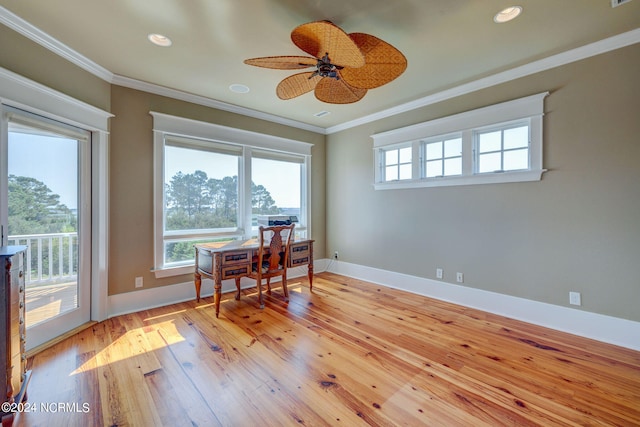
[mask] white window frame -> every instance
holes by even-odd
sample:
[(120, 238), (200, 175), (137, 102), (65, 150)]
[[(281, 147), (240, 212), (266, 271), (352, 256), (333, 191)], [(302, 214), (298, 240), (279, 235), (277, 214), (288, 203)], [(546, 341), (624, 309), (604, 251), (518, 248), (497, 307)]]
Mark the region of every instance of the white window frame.
[[(153, 271), (156, 278), (160, 278), (192, 273), (194, 262), (177, 266), (164, 266), (164, 244), (166, 238), (176, 238), (176, 232), (164, 232), (164, 148), (166, 139), (177, 138), (198, 141), (198, 144), (224, 144), (241, 148), (242, 152), (239, 158), (238, 193), (245, 196), (238, 200), (239, 215), (237, 228), (230, 230), (222, 230), (214, 236), (247, 239), (256, 234), (252, 228), (251, 183), (251, 165), (252, 151), (259, 151), (263, 157), (266, 153), (271, 153), (274, 158), (286, 159), (287, 157), (300, 159), (301, 169), (301, 214), (296, 225), (297, 231), (305, 232), (307, 236), (311, 236), (311, 212), (310, 199), (311, 177), (311, 149), (314, 144), (224, 126), (165, 114), (152, 111), (154, 139), (154, 266)], [(213, 237), (211, 232), (195, 230), (179, 237), (187, 238)]]
[[(372, 135), (374, 154), (374, 188), (378, 190), (484, 184), (535, 181), (539, 181), (546, 170), (542, 168), (543, 152), (543, 129), (544, 99), (550, 92), (545, 92), (457, 114), (410, 126)], [(476, 173), (475, 146), (475, 131), (489, 127), (498, 128), (516, 123), (528, 123), (530, 135), (529, 150), (529, 169), (499, 172)], [(462, 175), (425, 178), (421, 149), (423, 142), (453, 134), (460, 134), (462, 138)], [(384, 150), (398, 146), (409, 146), (413, 146), (413, 170), (412, 179), (399, 181), (385, 181), (383, 171), (380, 167), (383, 161)]]

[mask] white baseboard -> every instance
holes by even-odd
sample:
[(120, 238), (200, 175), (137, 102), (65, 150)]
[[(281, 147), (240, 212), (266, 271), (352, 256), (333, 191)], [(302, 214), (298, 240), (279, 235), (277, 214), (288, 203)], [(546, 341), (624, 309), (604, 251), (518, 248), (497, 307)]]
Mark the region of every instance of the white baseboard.
[[(335, 260), (321, 259), (314, 262), (314, 272), (328, 271), (385, 286), (477, 309), (553, 329), (640, 351), (640, 322), (623, 319), (511, 296), (438, 281)], [(193, 280), (184, 283), (109, 296), (109, 317), (195, 299), (195, 291)], [(213, 295), (213, 282), (209, 279), (203, 279), (201, 297), (207, 297)], [(288, 276), (292, 278), (305, 276), (307, 271), (306, 267), (295, 267)], [(223, 281), (222, 292), (228, 292), (236, 290), (234, 280)], [(241, 284), (242, 288), (255, 286), (255, 281), (243, 277)]]
[(441, 300), (523, 321), (529, 323), (616, 345), (640, 351), (640, 322), (633, 321), (526, 299), (414, 276), (338, 261), (331, 261), (326, 269), (331, 272)]

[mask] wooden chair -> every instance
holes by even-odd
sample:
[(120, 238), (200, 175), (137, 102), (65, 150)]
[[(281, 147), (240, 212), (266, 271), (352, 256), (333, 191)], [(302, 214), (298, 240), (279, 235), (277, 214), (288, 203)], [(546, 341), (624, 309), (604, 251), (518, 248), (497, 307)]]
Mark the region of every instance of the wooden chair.
[(282, 277), (282, 284), (285, 301), (289, 301), (287, 285), (286, 281), (287, 277), (287, 272), (290, 242), (294, 233), (295, 224), (288, 225), (265, 227), (259, 227), (259, 247), (257, 260), (252, 263), (252, 270), (249, 277), (256, 278), (259, 297), (260, 309), (264, 309), (264, 303), (262, 293), (262, 279), (266, 279), (267, 289), (268, 294), (271, 294), (270, 279), (274, 277)]

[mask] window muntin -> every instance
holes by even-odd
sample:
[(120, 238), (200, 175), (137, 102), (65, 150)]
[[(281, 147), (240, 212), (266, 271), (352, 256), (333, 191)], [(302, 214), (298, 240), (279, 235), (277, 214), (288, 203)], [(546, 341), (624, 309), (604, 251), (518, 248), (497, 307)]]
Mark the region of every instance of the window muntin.
[(407, 147), (403, 147), (384, 150), (383, 158), (384, 162), (383, 166), (385, 181), (407, 180), (412, 178), (412, 150), (411, 145)]
[(520, 123), (507, 125), (501, 128), (476, 132), (476, 173), (482, 173), (503, 172), (507, 171), (524, 170), (529, 169), (529, 127), (528, 123)]
[(422, 146), (424, 159), (423, 170), (423, 177), (428, 178), (462, 175), (462, 139), (459, 135), (455, 137), (440, 138), (423, 142)]

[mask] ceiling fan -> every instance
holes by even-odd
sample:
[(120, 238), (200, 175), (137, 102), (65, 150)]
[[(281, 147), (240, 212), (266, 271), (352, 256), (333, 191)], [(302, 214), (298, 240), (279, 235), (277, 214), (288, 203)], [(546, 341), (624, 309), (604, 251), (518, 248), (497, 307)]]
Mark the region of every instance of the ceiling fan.
[(401, 52), (388, 43), (372, 35), (361, 33), (346, 33), (330, 21), (315, 21), (298, 26), (291, 32), (291, 38), (294, 44), (312, 57), (302, 56), (275, 56), (246, 59), (244, 63), (259, 67), (290, 70), (294, 69), (315, 68), (315, 70), (292, 75), (282, 80), (278, 85), (276, 91), (278, 97), (284, 100), (291, 99), (313, 90), (317, 99), (326, 103), (343, 104), (353, 103), (363, 98), (368, 90), (387, 84), (403, 73), (407, 65), (407, 60)]

